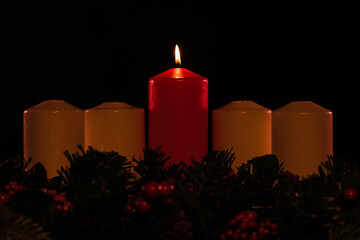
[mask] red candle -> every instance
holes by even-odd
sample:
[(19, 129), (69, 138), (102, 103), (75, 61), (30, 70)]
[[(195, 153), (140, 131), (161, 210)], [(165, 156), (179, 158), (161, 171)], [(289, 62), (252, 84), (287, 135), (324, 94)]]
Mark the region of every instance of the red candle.
[[(201, 161), (201, 156), (205, 156), (208, 152), (208, 79), (203, 77), (184, 68), (173, 68), (153, 77), (149, 81), (149, 148), (155, 148), (160, 145), (168, 156), (171, 156), (170, 162), (175, 163), (182, 161), (187, 164), (191, 163), (190, 159), (193, 158), (197, 161)], [(180, 52), (176, 51), (177, 64), (181, 63), (179, 53)]]

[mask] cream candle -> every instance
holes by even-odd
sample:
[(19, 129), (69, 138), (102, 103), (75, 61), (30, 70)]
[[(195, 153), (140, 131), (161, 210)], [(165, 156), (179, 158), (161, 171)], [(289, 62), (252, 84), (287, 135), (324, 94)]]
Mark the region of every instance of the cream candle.
[(233, 164), (233, 168), (237, 167), (251, 159), (256, 157), (271, 153), (271, 110), (264, 107), (252, 101), (234, 101), (213, 111), (213, 150), (223, 150), (232, 148), (236, 158)]
[(273, 112), (273, 126), (272, 135), (273, 143), (272, 152), (278, 157), (279, 161), (284, 163), (284, 167), (295, 174), (302, 176), (306, 176), (318, 172), (318, 167), (322, 161), (327, 160), (327, 156), (333, 154), (333, 116), (332, 111), (310, 101), (296, 101), (288, 104), (278, 109)]
[(36, 163), (39, 162), (43, 164), (47, 171), (48, 177), (53, 178), (51, 177), (57, 176), (57, 170), (69, 164), (63, 152), (67, 150), (71, 153), (78, 151), (77, 145), (84, 145), (84, 111), (62, 100), (48, 100), (50, 101), (45, 101), (24, 111), (23, 115), (24, 133), (23, 131), (24, 151), (24, 158), (27, 159), (32, 158), (33, 160), (30, 167)]
[(123, 102), (107, 102), (90, 109), (85, 110), (85, 147), (91, 146), (99, 150), (106, 151), (115, 151), (131, 160), (134, 156), (138, 160), (143, 157), (143, 150), (145, 147), (145, 120), (144, 109), (133, 106)]

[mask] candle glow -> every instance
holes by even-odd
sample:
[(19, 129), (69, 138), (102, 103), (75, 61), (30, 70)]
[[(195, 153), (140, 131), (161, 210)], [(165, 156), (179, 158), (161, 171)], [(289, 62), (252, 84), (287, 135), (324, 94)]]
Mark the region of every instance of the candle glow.
[(181, 60), (180, 51), (178, 46), (176, 43), (175, 50), (175, 63), (179, 66), (181, 66)]
[[(171, 156), (170, 163), (178, 163), (182, 161), (187, 164), (191, 164), (191, 157), (200, 162), (202, 156), (205, 156), (208, 152), (208, 83), (207, 79), (184, 68), (176, 67), (150, 78), (149, 83), (149, 148), (155, 148), (162, 145), (164, 152)], [(181, 64), (179, 47), (175, 46), (175, 57), (177, 65)]]
[(274, 111), (272, 121), (272, 152), (278, 157), (280, 162), (284, 163), (284, 167), (293, 173), (300, 176), (307, 176), (318, 172), (318, 168), (322, 161), (326, 161), (328, 156), (333, 154), (333, 120), (332, 111), (325, 108), (310, 101), (299, 101), (292, 102)]

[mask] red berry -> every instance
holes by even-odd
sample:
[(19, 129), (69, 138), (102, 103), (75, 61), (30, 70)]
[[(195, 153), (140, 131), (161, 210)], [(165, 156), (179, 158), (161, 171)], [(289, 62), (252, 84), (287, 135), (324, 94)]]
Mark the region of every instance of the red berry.
[(230, 227), (231, 226), (235, 226), (237, 223), (237, 221), (235, 217), (233, 220), (232, 218), (229, 222)]
[(257, 218), (257, 213), (254, 212), (254, 211), (248, 210), (250, 211), (245, 211), (245, 216), (250, 220), (251, 220), (255, 221)]
[(278, 225), (276, 223), (272, 223), (270, 227), (272, 230), (277, 230), (278, 229)]
[(66, 201), (66, 197), (64, 196), (58, 195), (54, 195), (56, 196), (53, 196), (54, 201), (57, 202), (62, 203)]
[(256, 221), (251, 221), (248, 223), (248, 227), (251, 229), (253, 229), (257, 228), (258, 225)]
[(47, 194), (51, 196), (55, 196), (57, 193), (57, 191), (53, 189), (48, 189), (47, 192)]
[(64, 203), (65, 206), (69, 206), (70, 207), (72, 205), (74, 205), (70, 202), (67, 201), (65, 202)]
[(13, 188), (18, 185), (18, 182), (16, 181), (10, 181), (10, 184), (12, 187)]
[(352, 188), (349, 188), (344, 191), (344, 195), (346, 199), (351, 201), (357, 199), (358, 193), (356, 189)]
[(8, 203), (10, 199), (10, 196), (8, 194), (4, 193), (0, 193), (0, 202), (4, 204)]
[(7, 191), (9, 191), (11, 189), (11, 185), (7, 184), (4, 186)]
[(242, 230), (246, 230), (248, 228), (248, 224), (246, 222), (242, 222), (240, 225), (240, 227)]
[(254, 240), (258, 240), (259, 238), (259, 236), (255, 233), (257, 232), (253, 232), (253, 234), (252, 234), (250, 239)]
[(269, 220), (266, 220), (264, 223), (265, 228), (270, 228), (272, 224), (273, 223)]
[(57, 204), (56, 208), (60, 211), (64, 210), (63, 209), (63, 205), (61, 204)]
[(128, 214), (129, 214), (133, 213), (135, 209), (133, 207), (130, 201), (126, 203), (125, 208)]
[(63, 207), (63, 211), (67, 211), (66, 212), (70, 210), (70, 209), (69, 205), (64, 205)]
[(146, 213), (150, 212), (151, 210), (152, 212), (153, 207), (150, 203), (145, 200), (143, 196), (138, 197), (135, 201), (135, 204), (139, 212)]
[(158, 188), (159, 192), (162, 197), (169, 197), (172, 193), (174, 189), (174, 185), (173, 185), (166, 181), (162, 181), (164, 182), (159, 183)]
[(229, 229), (226, 231), (226, 235), (229, 237), (233, 235), (233, 231)]
[(144, 195), (147, 199), (151, 200), (156, 199), (160, 195), (158, 187), (159, 185), (158, 183), (154, 181), (150, 181), (150, 182), (145, 183), (141, 188)]
[(261, 240), (265, 239), (266, 235), (265, 230), (263, 227), (260, 227), (258, 230), (258, 236), (260, 240)]
[(240, 235), (240, 239), (243, 240), (247, 240), (248, 238), (248, 234), (246, 233), (241, 233)]
[(240, 234), (239, 233), (235, 233), (232, 235), (232, 239), (235, 240), (241, 239), (240, 238)]
[(62, 195), (58, 196), (58, 201), (61, 202), (65, 202), (66, 201), (66, 197), (64, 196), (60, 196)]
[(237, 222), (238, 221), (242, 221), (245, 217), (242, 213), (240, 215), (239, 213), (236, 217)]

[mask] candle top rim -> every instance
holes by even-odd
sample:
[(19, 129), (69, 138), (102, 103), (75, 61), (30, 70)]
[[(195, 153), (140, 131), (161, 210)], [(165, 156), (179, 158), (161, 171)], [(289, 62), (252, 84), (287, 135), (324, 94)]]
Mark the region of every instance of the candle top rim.
[(219, 108), (214, 110), (215, 111), (250, 111), (248, 110), (255, 111), (265, 111), (271, 113), (271, 110), (261, 105), (260, 105), (253, 101), (249, 100), (241, 100), (239, 101), (233, 101)]
[(141, 108), (139, 108), (135, 106), (128, 104), (124, 102), (105, 102), (103, 103), (98, 105), (92, 108), (90, 108), (84, 111), (93, 110), (102, 110), (107, 109), (111, 110), (116, 109), (116, 110), (121, 109), (134, 109), (144, 110)]
[(77, 107), (63, 100), (46, 100), (24, 111), (39, 110), (52, 110), (50, 111), (57, 110), (74, 110), (79, 111), (79, 110), (83, 111), (83, 109)]
[(204, 77), (189, 70), (185, 68), (172, 68), (168, 70), (152, 77), (150, 79), (191, 79), (208, 79)]
[(332, 114), (332, 111), (317, 104), (311, 101), (293, 101), (275, 110), (274, 109), (274, 113), (285, 112), (297, 112), (301, 113), (308, 112), (325, 112), (331, 114)]

